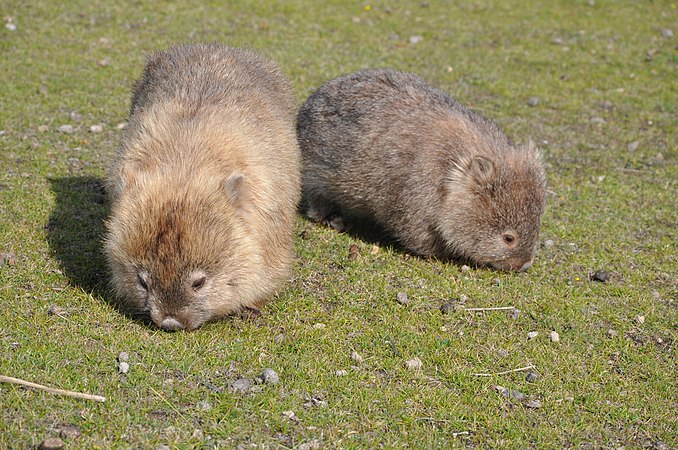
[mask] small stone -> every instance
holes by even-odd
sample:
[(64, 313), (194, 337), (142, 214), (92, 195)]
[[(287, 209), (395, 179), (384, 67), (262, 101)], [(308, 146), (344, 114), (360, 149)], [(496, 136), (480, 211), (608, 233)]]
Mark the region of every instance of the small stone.
[(39, 444), (38, 449), (41, 450), (58, 450), (63, 448), (65, 444), (61, 439), (57, 438), (49, 438), (44, 440)]
[(536, 331), (532, 331), (527, 333), (527, 339), (530, 340), (531, 340), (537, 337), (539, 333)]
[(462, 273), (464, 273), (470, 271), (470, 267), (467, 265), (462, 265), (460, 269)]
[(122, 353), (121, 351), (117, 358), (119, 362), (128, 362), (129, 360), (129, 355), (128, 353), (123, 351)]
[(534, 96), (533, 96), (529, 98), (527, 103), (529, 107), (530, 106), (533, 107), (538, 105), (540, 100), (538, 97)]
[(48, 310), (48, 315), (64, 316), (68, 314), (68, 311), (65, 309), (56, 305), (52, 305)]
[(513, 308), (509, 313), (509, 317), (514, 320), (517, 320), (519, 317), (521, 313), (521, 310), (517, 308)]
[(326, 328), (326, 325), (323, 323), (317, 323), (313, 325), (314, 330), (315, 329), (322, 329)]
[(596, 116), (597, 117), (593, 117), (590, 119), (591, 123), (598, 124), (605, 124), (606, 122), (606, 120), (604, 118)]
[(10, 22), (5, 24), (6, 29), (10, 31), (16, 31), (17, 27), (16, 24)]
[(423, 364), (421, 360), (417, 357), (413, 358), (413, 359), (406, 361), (406, 367), (411, 370), (415, 370), (421, 368)]
[(643, 315), (639, 315), (635, 317), (635, 321), (639, 324), (643, 324), (645, 321), (645, 317)]
[(441, 305), (440, 309), (442, 314), (449, 314), (455, 311), (455, 308), (453, 304), (449, 302), (447, 302), (442, 305)]
[(210, 403), (206, 401), (198, 401), (195, 406), (196, 409), (200, 411), (209, 411), (212, 407)]
[(110, 58), (106, 57), (97, 62), (97, 66), (98, 65), (101, 67), (105, 67), (109, 66), (111, 62)]
[(556, 45), (562, 45), (563, 43), (563, 39), (559, 37), (554, 37), (551, 42)]
[(327, 402), (320, 397), (307, 396), (306, 399), (307, 401), (302, 405), (306, 408), (319, 407), (325, 407), (327, 406)]
[(348, 372), (347, 370), (340, 369), (342, 370), (337, 370), (335, 373), (336, 376), (345, 376), (349, 373)]
[(359, 249), (358, 245), (354, 244), (351, 244), (349, 248), (349, 254), (348, 256), (350, 260), (354, 260), (358, 258), (359, 256)]
[(37, 131), (41, 133), (45, 133), (45, 132), (49, 131), (49, 127), (46, 125), (41, 125), (37, 127)]
[(191, 438), (199, 441), (203, 441), (204, 439), (204, 434), (202, 430), (200, 429), (195, 429), (192, 434)]
[(674, 34), (672, 30), (670, 29), (662, 29), (662, 36), (665, 38), (670, 38), (674, 36)]
[(525, 407), (533, 409), (537, 409), (541, 407), (541, 403), (540, 400), (536, 399), (531, 399), (533, 400), (528, 400), (524, 403)]
[(261, 379), (263, 383), (268, 384), (277, 384), (279, 381), (279, 375), (274, 370), (269, 368), (265, 368), (259, 378)]
[(93, 133), (100, 133), (103, 131), (103, 127), (100, 125), (92, 125), (89, 129), (90, 132)]
[(297, 450), (317, 450), (322, 448), (322, 443), (319, 439), (315, 439), (308, 442), (300, 444), (297, 448), (299, 449)]
[(416, 44), (422, 41), (423, 41), (424, 38), (422, 36), (416, 35), (412, 35), (414, 36), (410, 36), (409, 39), (410, 44)]
[(375, 255), (378, 254), (379, 250), (380, 250), (379, 246), (375, 245), (374, 244), (371, 248), (370, 253), (371, 255)]
[(154, 450), (171, 450), (170, 446), (166, 445), (162, 445), (158, 447)]
[(591, 280), (601, 282), (605, 282), (609, 279), (609, 275), (606, 271), (602, 270), (598, 270), (592, 275)]
[(511, 389), (505, 389), (501, 391), (502, 395), (507, 398), (512, 399), (519, 401), (523, 401), (526, 397), (523, 393), (517, 390)]
[(241, 378), (229, 384), (229, 391), (235, 393), (245, 393), (250, 389), (251, 385), (250, 380), (245, 378)]
[(405, 304), (409, 303), (409, 299), (406, 293), (404, 292), (398, 292), (396, 298), (397, 302), (404, 305)]
[(629, 152), (634, 152), (639, 148), (640, 142), (637, 140), (628, 144), (627, 148)]
[(608, 331), (608, 335), (610, 338), (614, 338), (614, 337), (618, 336), (618, 332), (616, 330), (610, 329)]
[(15, 266), (17, 262), (17, 260), (15, 255), (10, 253), (0, 253), (0, 267), (3, 263), (7, 263), (10, 266)]
[(283, 416), (290, 420), (297, 420), (297, 418), (294, 412), (290, 410), (282, 412), (282, 414)]
[(74, 127), (71, 125), (60, 125), (57, 130), (59, 133), (68, 134), (72, 134), (74, 131)]
[(82, 114), (81, 114), (76, 111), (71, 111), (69, 115), (70, 119), (75, 122), (80, 122), (84, 119), (83, 118)]
[(125, 129), (127, 126), (127, 122), (122, 122), (116, 125), (116, 129), (121, 130)]
[(128, 373), (129, 369), (129, 364), (126, 362), (122, 361), (120, 362), (119, 363), (119, 372), (123, 374), (124, 374)]
[(351, 354), (351, 359), (355, 361), (357, 363), (361, 363), (363, 362), (363, 358), (360, 354), (355, 351), (354, 350)]
[(78, 438), (81, 434), (80, 430), (77, 427), (70, 425), (61, 428), (60, 433), (59, 433), (61, 438), (68, 439), (74, 439)]
[(525, 379), (527, 380), (525, 381), (532, 383), (537, 381), (541, 378), (540, 374), (534, 371), (529, 371), (526, 375)]
[(560, 338), (559, 339), (559, 334), (555, 331), (551, 331), (549, 336), (552, 342), (559, 342)]
[(554, 240), (550, 239), (548, 239), (544, 241), (544, 247), (547, 248), (551, 248), (555, 245)]

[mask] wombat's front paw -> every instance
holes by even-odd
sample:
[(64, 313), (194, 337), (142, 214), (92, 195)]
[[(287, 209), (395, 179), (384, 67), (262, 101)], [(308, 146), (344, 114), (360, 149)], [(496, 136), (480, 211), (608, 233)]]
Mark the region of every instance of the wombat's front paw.
[(342, 233), (347, 231), (350, 229), (350, 225), (345, 224), (342, 216), (335, 215), (331, 217), (322, 221), (326, 225), (330, 227), (336, 231)]

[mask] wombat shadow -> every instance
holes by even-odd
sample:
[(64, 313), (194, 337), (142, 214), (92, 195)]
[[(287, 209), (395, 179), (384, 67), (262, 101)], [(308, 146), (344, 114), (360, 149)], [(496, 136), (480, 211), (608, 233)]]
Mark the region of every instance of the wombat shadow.
[(92, 176), (71, 176), (67, 177), (49, 179), (50, 185), (55, 197), (55, 204), (46, 226), (48, 243), (51, 253), (61, 264), (64, 274), (70, 283), (97, 297), (102, 299), (121, 313), (126, 316), (145, 323), (145, 320), (132, 316), (119, 305), (110, 287), (109, 275), (103, 249), (105, 230), (105, 220), (110, 214), (110, 205), (104, 187), (103, 179)]
[[(395, 252), (400, 253), (405, 256), (407, 255), (424, 260), (434, 260), (460, 267), (464, 265), (476, 268), (478, 267), (475, 263), (464, 258), (450, 256), (445, 258), (430, 256), (423, 256), (409, 250), (405, 247), (382, 226), (376, 222), (366, 217), (356, 216), (349, 213), (335, 214), (320, 222), (306, 214), (306, 201), (303, 197), (299, 207), (298, 213), (316, 226), (330, 228), (340, 233), (344, 233), (353, 238), (369, 244), (376, 245), (382, 248), (390, 248)], [(332, 222), (338, 218), (342, 221), (343, 228), (338, 229)]]

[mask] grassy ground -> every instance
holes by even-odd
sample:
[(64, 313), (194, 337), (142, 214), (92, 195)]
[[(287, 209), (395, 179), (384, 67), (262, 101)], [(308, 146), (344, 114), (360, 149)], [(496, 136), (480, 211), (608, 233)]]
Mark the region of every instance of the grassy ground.
[[(468, 1), (454, 2), (382, 1), (373, 3), (301, 0), (272, 2), (2, 1), (0, 127), (0, 373), (66, 389), (106, 395), (106, 403), (77, 400), (4, 384), (0, 385), (0, 448), (32, 448), (70, 424), (82, 435), (64, 439), (68, 448), (230, 448), (235, 447), (352, 448), (397, 447), (564, 448), (669, 448), (678, 446), (676, 359), (678, 281), (677, 134), (678, 8), (674, 1)], [(108, 207), (100, 180), (120, 137), (116, 125), (126, 120), (131, 83), (141, 71), (145, 53), (174, 42), (214, 40), (260, 49), (280, 63), (296, 87), (299, 104), (326, 79), (361, 68), (383, 66), (412, 71), (499, 122), (519, 143), (534, 138), (546, 156), (550, 194), (542, 231), (542, 247), (529, 274), (506, 274), (411, 258), (394, 249), (343, 235), (298, 218), (297, 261), (292, 279), (255, 322), (234, 318), (188, 333), (167, 334), (132, 322), (111, 307), (100, 242)], [(280, 374), (279, 384), (256, 384), (244, 393), (228, 391), (238, 378), (255, 379), (267, 366)], [(444, 315), (439, 308), (447, 302), (473, 307), (516, 306), (522, 313), (449, 311)], [(474, 374), (500, 372), (532, 364), (540, 378), (529, 382), (525, 371), (484, 377)], [(121, 352), (129, 353), (129, 373), (119, 374), (116, 359)], [(590, 280), (596, 270), (606, 270), (611, 278), (603, 283)], [(72, 135), (56, 131), (64, 123), (75, 126)], [(398, 291), (409, 294), (406, 306), (395, 301)], [(422, 367), (408, 370), (405, 362), (417, 357)], [(352, 243), (359, 248), (358, 258), (348, 258)], [(87, 132), (95, 124), (103, 125), (103, 133)], [(549, 340), (551, 330), (560, 333), (560, 342)]]

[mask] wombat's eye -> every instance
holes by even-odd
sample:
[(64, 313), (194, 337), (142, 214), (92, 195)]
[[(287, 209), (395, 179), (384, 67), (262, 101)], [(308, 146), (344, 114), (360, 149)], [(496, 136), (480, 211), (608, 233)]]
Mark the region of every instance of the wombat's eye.
[(137, 281), (140, 286), (145, 290), (148, 291), (148, 285), (146, 281), (142, 276), (141, 274), (137, 274)]
[(504, 243), (510, 246), (513, 245), (516, 239), (516, 238), (513, 234), (507, 233), (506, 233), (502, 235), (502, 240), (503, 238)]
[(205, 276), (201, 276), (193, 281), (192, 286), (193, 289), (197, 291), (198, 290), (199, 290), (204, 286), (206, 279), (206, 277)]

